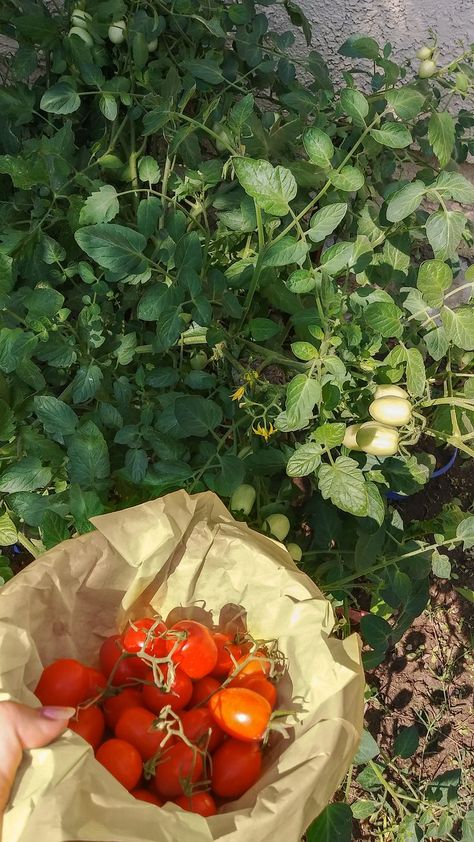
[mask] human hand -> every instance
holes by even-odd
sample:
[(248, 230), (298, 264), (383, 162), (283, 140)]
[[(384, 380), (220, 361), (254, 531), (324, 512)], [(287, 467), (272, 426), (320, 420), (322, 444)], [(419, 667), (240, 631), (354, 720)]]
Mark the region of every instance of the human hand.
[(76, 710), (71, 707), (51, 707), (33, 708), (14, 702), (6, 701), (0, 704), (0, 841), (2, 833), (2, 822), (4, 810), (8, 801), (15, 776), (21, 761), (23, 749), (37, 748), (47, 745), (60, 735), (66, 728), (69, 720)]

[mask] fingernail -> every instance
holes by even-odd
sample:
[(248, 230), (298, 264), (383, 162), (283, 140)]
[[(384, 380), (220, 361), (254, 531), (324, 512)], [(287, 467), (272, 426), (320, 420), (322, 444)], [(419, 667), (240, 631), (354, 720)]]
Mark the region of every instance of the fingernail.
[(48, 719), (53, 720), (68, 720), (75, 714), (76, 710), (74, 707), (48, 706), (40, 708), (41, 715)]

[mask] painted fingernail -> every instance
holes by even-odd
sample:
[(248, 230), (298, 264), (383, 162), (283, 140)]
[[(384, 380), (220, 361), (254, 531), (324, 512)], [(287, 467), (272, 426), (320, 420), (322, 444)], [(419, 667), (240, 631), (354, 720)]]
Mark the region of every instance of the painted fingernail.
[(69, 720), (75, 713), (76, 709), (73, 707), (51, 706), (46, 706), (41, 708), (41, 715), (48, 719), (53, 720)]

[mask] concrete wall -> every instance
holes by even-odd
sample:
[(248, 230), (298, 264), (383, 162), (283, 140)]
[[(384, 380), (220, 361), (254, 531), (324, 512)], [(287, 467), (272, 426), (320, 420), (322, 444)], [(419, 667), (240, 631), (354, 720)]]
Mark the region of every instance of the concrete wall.
[[(333, 55), (350, 34), (359, 33), (371, 35), (382, 45), (388, 40), (393, 46), (395, 56), (399, 59), (412, 56), (428, 37), (430, 27), (437, 33), (441, 59), (448, 59), (462, 51), (462, 47), (458, 50), (459, 41), (464, 46), (474, 42), (474, 0), (297, 0), (312, 24), (314, 45), (333, 67), (337, 61), (332, 60)], [(289, 29), (288, 19), (283, 11), (270, 6), (264, 10), (271, 18), (276, 29)], [(303, 54), (305, 48), (302, 39), (298, 39), (297, 50)]]

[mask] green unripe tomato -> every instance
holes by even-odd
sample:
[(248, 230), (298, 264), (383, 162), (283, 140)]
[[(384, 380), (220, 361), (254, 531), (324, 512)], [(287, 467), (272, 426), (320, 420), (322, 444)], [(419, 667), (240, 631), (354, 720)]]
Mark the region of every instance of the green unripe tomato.
[(233, 493), (230, 499), (229, 507), (232, 512), (240, 512), (247, 516), (249, 515), (254, 505), (256, 497), (256, 491), (253, 486), (246, 484), (241, 484)]
[(418, 50), (416, 54), (417, 58), (421, 61), (425, 61), (431, 59), (433, 52), (433, 50), (429, 47), (425, 45), (426, 46), (423, 46)]
[(303, 553), (301, 548), (298, 544), (292, 543), (287, 544), (287, 549), (292, 559), (296, 562), (300, 562), (302, 558)]
[(77, 8), (73, 10), (71, 17), (71, 26), (76, 27), (87, 29), (89, 24), (92, 22), (92, 16), (86, 12), (81, 9)]
[(360, 451), (361, 449), (357, 443), (356, 436), (361, 424), (354, 424), (354, 425), (350, 425), (346, 428), (343, 441), (343, 445), (352, 450)]
[(206, 354), (202, 349), (191, 356), (190, 365), (193, 370), (200, 370), (204, 369), (208, 362), (208, 358)]
[(377, 386), (374, 395), (374, 399), (377, 399), (389, 396), (394, 396), (406, 399), (408, 399), (408, 395), (406, 391), (402, 388), (395, 384), (382, 384)]
[(434, 61), (430, 59), (426, 60), (422, 60), (420, 64), (418, 70), (418, 76), (423, 79), (432, 77), (436, 71), (436, 65)]
[(215, 140), (216, 149), (220, 152), (224, 152), (228, 151), (228, 145), (232, 145), (232, 139), (229, 134), (224, 128), (221, 124), (216, 122), (212, 128), (214, 132), (218, 135), (221, 140)]
[(411, 417), (412, 407), (410, 402), (404, 398), (393, 396), (379, 397), (371, 403), (369, 407), (369, 412), (374, 420), (383, 424), (390, 426), (398, 427), (407, 424)]
[(268, 516), (263, 525), (265, 529), (281, 542), (287, 537), (290, 529), (290, 521), (284, 514), (273, 514)]
[(109, 39), (113, 44), (118, 45), (124, 41), (126, 28), (126, 24), (124, 20), (120, 20), (113, 23), (109, 26), (108, 31), (108, 35)]
[(98, 158), (98, 164), (105, 169), (116, 170), (121, 169), (125, 166), (123, 162), (116, 154), (107, 153)]
[(189, 324), (192, 320), (191, 314), (183, 312), (179, 313), (179, 317), (184, 324)]
[(469, 77), (464, 73), (458, 72), (455, 77), (457, 90), (461, 92), (466, 92), (469, 87)]
[(155, 38), (154, 39), (147, 43), (148, 50), (149, 52), (153, 52), (157, 49), (158, 45), (158, 40), (159, 39)]
[(390, 456), (395, 455), (398, 449), (399, 439), (398, 431), (394, 428), (385, 426), (374, 421), (362, 423), (356, 437), (358, 446), (365, 452), (372, 455), (381, 456)]
[(76, 36), (82, 40), (87, 46), (92, 47), (94, 42), (90, 34), (86, 29), (75, 26), (73, 26), (70, 30), (68, 34), (69, 37)]

